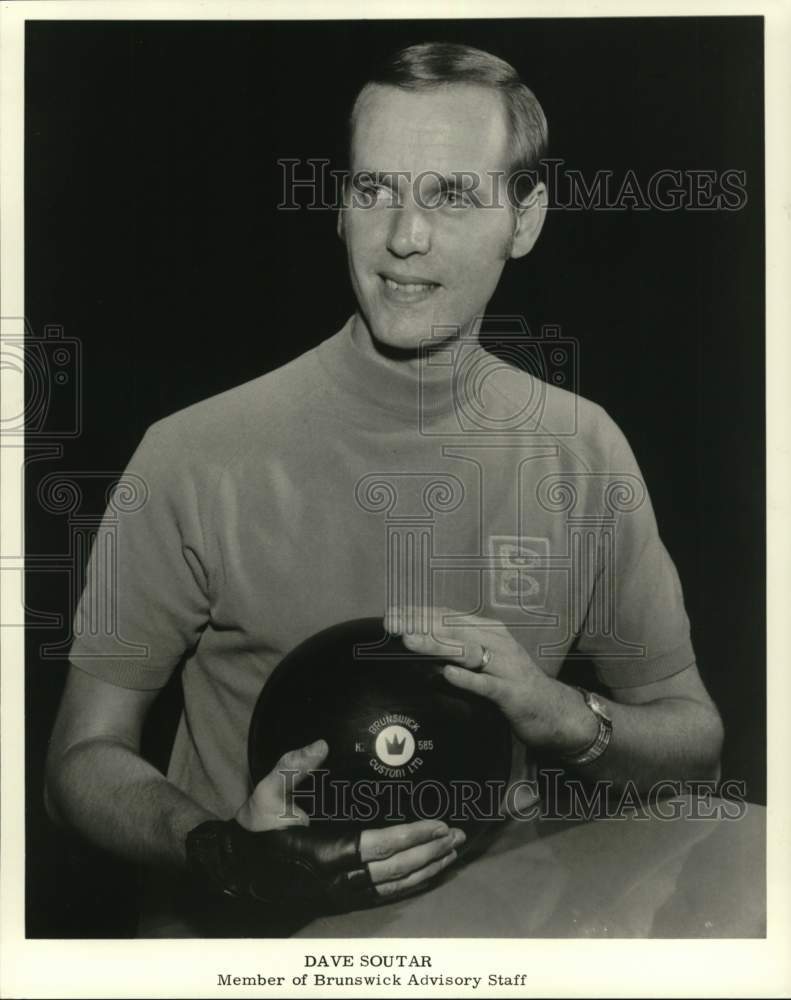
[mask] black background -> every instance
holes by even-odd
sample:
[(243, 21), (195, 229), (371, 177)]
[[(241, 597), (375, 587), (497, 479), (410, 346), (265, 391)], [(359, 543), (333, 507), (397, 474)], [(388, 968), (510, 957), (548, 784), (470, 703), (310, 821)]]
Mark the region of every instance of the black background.
[[(355, 308), (332, 212), (280, 212), (281, 158), (337, 158), (349, 102), (372, 64), (399, 45), (432, 39), (464, 42), (495, 52), (513, 63), (542, 102), (550, 124), (551, 154), (590, 178), (601, 168), (620, 178), (631, 168), (643, 183), (658, 169), (745, 170), (749, 200), (741, 211), (552, 211), (537, 247), (525, 260), (508, 265), (489, 312), (524, 315), (532, 330), (551, 323), (580, 342), (581, 393), (604, 406), (626, 432), (644, 472), (664, 540), (680, 572), (701, 672), (726, 721), (724, 777), (746, 780), (748, 800), (765, 802), (763, 128), (762, 18), (340, 22), (32, 22), (26, 28), (26, 312), (35, 336), (50, 322), (82, 344), (81, 435), (66, 442), (62, 458), (28, 464), (26, 549), (30, 555), (62, 556), (69, 546), (66, 518), (42, 510), (35, 491), (43, 476), (55, 471), (120, 473), (149, 423), (171, 412), (278, 366), (334, 333)], [(28, 628), (26, 712), (28, 801), (28, 936), (121, 936), (132, 932), (135, 873), (56, 831), (45, 817), (41, 796), (44, 755), (67, 664), (40, 656), (40, 644), (68, 637), (64, 629)], [(30, 572), (27, 584), (27, 608), (70, 616), (74, 599), (65, 573)], [(175, 691), (169, 691), (146, 739), (153, 759), (164, 765)], [(102, 512), (105, 484), (83, 478), (83, 515)]]

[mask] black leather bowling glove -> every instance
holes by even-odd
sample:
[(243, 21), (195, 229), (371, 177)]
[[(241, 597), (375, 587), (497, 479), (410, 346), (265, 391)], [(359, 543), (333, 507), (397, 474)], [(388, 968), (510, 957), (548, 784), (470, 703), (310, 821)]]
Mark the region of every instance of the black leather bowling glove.
[(320, 827), (293, 826), (262, 832), (251, 832), (232, 819), (227, 821), (207, 821), (194, 828), (185, 839), (189, 867), (212, 888), (231, 897), (256, 900), (305, 912), (338, 912), (372, 905), (377, 897), (367, 866), (362, 862), (360, 852), (360, 832), (330, 831)]

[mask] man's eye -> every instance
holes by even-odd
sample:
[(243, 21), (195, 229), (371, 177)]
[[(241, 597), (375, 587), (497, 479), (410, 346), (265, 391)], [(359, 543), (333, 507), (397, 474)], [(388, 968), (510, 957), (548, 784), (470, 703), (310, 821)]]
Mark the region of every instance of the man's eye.
[(433, 198), (431, 207), (466, 208), (470, 206), (471, 202), (466, 192), (453, 189), (447, 189), (437, 193)]
[(469, 202), (465, 192), (453, 190), (446, 193), (446, 203), (452, 207), (467, 207)]
[(357, 185), (360, 196), (361, 203), (367, 206), (382, 205), (392, 205), (396, 203), (397, 199), (395, 193), (390, 188), (385, 185), (372, 183), (364, 183), (362, 182)]

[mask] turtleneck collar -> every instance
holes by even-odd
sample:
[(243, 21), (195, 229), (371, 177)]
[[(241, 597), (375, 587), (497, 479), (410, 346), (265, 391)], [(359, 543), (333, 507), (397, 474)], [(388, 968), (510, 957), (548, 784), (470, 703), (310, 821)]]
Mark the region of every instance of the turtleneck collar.
[[(404, 364), (400, 370), (397, 363), (380, 357), (356, 343), (352, 333), (354, 324), (354, 315), (337, 334), (322, 343), (318, 348), (319, 359), (330, 373), (343, 395), (343, 406), (351, 409), (362, 406), (369, 417), (373, 411), (417, 426), (420, 414), (425, 419), (434, 420), (451, 411), (460, 404), (459, 395), (465, 380), (459, 378), (452, 350), (440, 350), (420, 359), (418, 366)], [(471, 352), (484, 352), (476, 342), (464, 344), (465, 365)]]

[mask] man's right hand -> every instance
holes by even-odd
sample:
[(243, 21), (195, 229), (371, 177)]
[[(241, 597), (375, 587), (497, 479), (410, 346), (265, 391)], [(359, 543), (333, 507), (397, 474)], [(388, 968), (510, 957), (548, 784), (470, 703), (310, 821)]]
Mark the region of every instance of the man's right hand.
[[(451, 829), (441, 821), (425, 820), (379, 829), (366, 829), (359, 833), (335, 833), (324, 828), (310, 827), (308, 816), (291, 801), (291, 790), (312, 771), (319, 768), (329, 754), (326, 742), (321, 741), (285, 754), (269, 774), (261, 780), (231, 822), (241, 827), (225, 845), (230, 852), (236, 847), (244, 872), (238, 872), (231, 880), (248, 883), (244, 894), (266, 894), (266, 888), (256, 873), (256, 855), (260, 855), (261, 876), (266, 879), (263, 869), (271, 867), (273, 851), (282, 859), (288, 854), (294, 870), (311, 871), (315, 876), (316, 895), (320, 896), (324, 888), (335, 901), (352, 907), (406, 896), (425, 888), (432, 879), (452, 864), (466, 836), (460, 829)], [(245, 832), (256, 835), (277, 832), (275, 837), (245, 836)], [(303, 888), (308, 896), (311, 892), (309, 878)], [(273, 878), (272, 892), (276, 891), (280, 880)], [(285, 781), (282, 773), (288, 771), (293, 780)]]

